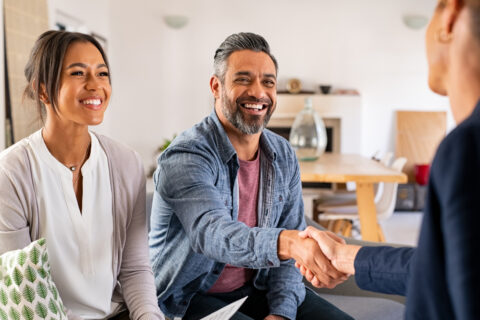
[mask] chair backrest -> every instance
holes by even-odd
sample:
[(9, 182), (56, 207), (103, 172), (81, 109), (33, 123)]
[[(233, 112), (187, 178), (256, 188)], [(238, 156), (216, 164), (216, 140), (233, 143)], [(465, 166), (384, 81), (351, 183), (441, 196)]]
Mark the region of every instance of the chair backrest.
[[(377, 212), (377, 217), (382, 220), (386, 219), (392, 215), (394, 211), (396, 200), (396, 195), (398, 187), (398, 183), (384, 183), (382, 193), (375, 203)], [(398, 158), (392, 163), (391, 168), (396, 171), (401, 172), (407, 161), (407, 159), (403, 157)]]
[[(375, 203), (377, 203), (380, 199), (381, 198), (383, 193), (384, 183), (382, 182), (375, 184), (374, 185), (375, 199)], [(389, 167), (390, 165), (391, 160), (393, 156), (393, 153), (391, 152), (385, 152), (381, 158), (380, 158), (379, 162), (385, 166)]]
[(393, 153), (391, 152), (385, 152), (383, 156), (380, 159), (380, 163), (381, 163), (386, 166), (389, 166), (390, 164), (390, 162), (393, 156)]

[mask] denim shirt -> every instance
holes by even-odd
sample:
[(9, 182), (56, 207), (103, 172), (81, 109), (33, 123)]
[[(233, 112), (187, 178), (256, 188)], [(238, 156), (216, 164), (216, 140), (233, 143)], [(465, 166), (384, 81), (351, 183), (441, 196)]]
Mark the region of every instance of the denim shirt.
[(277, 254), (278, 234), (285, 229), (304, 229), (305, 225), (299, 168), (294, 151), (285, 139), (265, 129), (260, 138), (261, 165), (257, 215), (258, 227), (251, 228), (237, 220), (239, 202), (237, 176), (239, 165), (237, 155), (215, 112), (200, 123), (178, 136), (167, 150), (163, 152), (158, 161), (158, 167), (154, 175), (155, 191), (153, 199), (151, 218), (151, 230), (149, 235), (150, 257), (156, 285), (159, 306), (168, 317), (182, 317), (196, 292), (206, 292), (215, 283), (226, 264), (257, 270), (253, 283), (258, 290), (266, 290), (271, 313), (290, 319), (295, 319), (298, 306), (304, 301), (305, 289), (301, 275), (294, 265), (294, 260), (280, 261)]

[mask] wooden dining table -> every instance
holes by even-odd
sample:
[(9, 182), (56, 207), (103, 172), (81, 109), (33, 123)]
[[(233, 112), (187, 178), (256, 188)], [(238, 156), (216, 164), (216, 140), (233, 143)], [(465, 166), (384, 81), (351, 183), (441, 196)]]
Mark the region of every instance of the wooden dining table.
[(379, 225), (378, 225), (376, 208), (374, 200), (374, 183), (387, 182), (407, 183), (407, 176), (403, 173), (399, 172), (385, 166), (379, 162), (363, 156), (354, 154), (341, 154), (325, 153), (314, 161), (299, 161), (301, 178), (301, 182), (320, 183), (341, 183), (354, 182), (356, 185), (356, 194), (362, 239), (370, 241), (381, 241)]

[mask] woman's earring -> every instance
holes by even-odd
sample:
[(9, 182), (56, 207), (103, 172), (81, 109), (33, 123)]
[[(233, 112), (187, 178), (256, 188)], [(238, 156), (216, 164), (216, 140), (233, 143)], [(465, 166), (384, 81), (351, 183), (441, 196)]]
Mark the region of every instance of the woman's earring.
[(45, 104), (49, 104), (50, 102), (48, 98), (45, 94), (41, 94), (40, 96), (40, 100)]
[(452, 33), (448, 33), (445, 29), (440, 29), (435, 32), (435, 40), (441, 43), (447, 43), (451, 41), (452, 37)]

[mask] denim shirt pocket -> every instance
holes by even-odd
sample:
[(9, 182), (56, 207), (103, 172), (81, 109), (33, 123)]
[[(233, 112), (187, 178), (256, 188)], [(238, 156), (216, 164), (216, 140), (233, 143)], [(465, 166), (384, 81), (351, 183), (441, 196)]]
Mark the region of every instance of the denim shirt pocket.
[(278, 225), (278, 224), (288, 199), (288, 189), (284, 188), (280, 188), (282, 189), (275, 190), (273, 199), (272, 200), (272, 205), (268, 220), (267, 221), (267, 227), (282, 227)]

